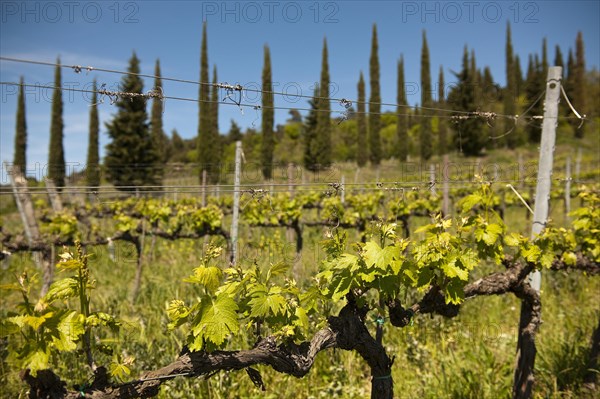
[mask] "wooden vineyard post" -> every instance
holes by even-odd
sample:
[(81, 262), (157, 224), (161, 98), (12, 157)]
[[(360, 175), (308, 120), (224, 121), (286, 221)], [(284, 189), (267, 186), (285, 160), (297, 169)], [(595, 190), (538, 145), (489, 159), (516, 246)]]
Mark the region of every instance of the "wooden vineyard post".
[(341, 201), (342, 205), (345, 205), (345, 177), (343, 174), (341, 177), (340, 187), (341, 193)]
[(442, 188), (443, 192), (442, 203), (442, 213), (444, 217), (450, 216), (450, 210), (449, 187), (449, 177), (448, 175), (449, 171), (449, 167), (448, 154), (443, 154), (443, 168), (441, 173), (441, 177), (443, 180), (443, 184)]
[[(25, 233), (29, 244), (31, 245), (41, 240), (40, 233), (35, 216), (33, 205), (27, 185), (27, 180), (19, 171), (16, 167), (9, 168), (8, 164), (5, 161), (4, 167), (8, 174), (19, 213), (24, 226)], [(43, 282), (41, 290), (41, 296), (45, 295), (49, 288), (53, 277), (53, 269), (51, 259), (51, 253), (34, 251), (33, 257), (38, 267), (42, 270), (43, 278)]]
[(525, 169), (523, 163), (523, 156), (521, 152), (518, 153), (517, 167), (518, 173), (519, 183), (518, 187), (521, 192), (523, 191), (525, 180)]
[[(549, 67), (547, 78), (541, 141), (534, 213), (531, 234), (532, 239), (536, 238), (546, 226), (549, 207), (550, 194), (553, 160), (558, 112), (558, 103), (560, 96), (560, 81), (562, 74), (562, 67)], [(541, 282), (541, 275), (538, 270), (529, 275), (530, 286), (536, 291), (534, 297), (530, 295), (522, 299), (518, 336), (516, 366), (514, 376), (513, 399), (525, 399), (531, 397), (534, 380), (533, 372), (536, 354), (535, 338), (540, 321), (541, 313), (541, 304), (539, 297)]]
[(48, 194), (52, 208), (55, 213), (62, 212), (63, 208), (62, 201), (54, 183), (53, 179), (46, 178), (45, 183)]
[(205, 207), (207, 202), (207, 172), (205, 168), (202, 172), (202, 186), (201, 199), (201, 203), (202, 207)]
[[(301, 260), (301, 254), (303, 242), (302, 231), (299, 221), (295, 221), (292, 225), (287, 227), (286, 232), (286, 240), (288, 244), (295, 240), (295, 252), (293, 260), (292, 273), (295, 279), (298, 280), (300, 274)], [(293, 199), (295, 195), (295, 186), (296, 180), (294, 174), (294, 164), (290, 162), (287, 166), (287, 172), (288, 188), (290, 199)], [(287, 245), (283, 256), (288, 256)]]
[(30, 245), (31, 243), (39, 238), (39, 230), (36, 221), (32, 203), (27, 188), (27, 182), (24, 176), (21, 175), (17, 168), (13, 167), (9, 167), (8, 163), (4, 162), (4, 169), (6, 170), (9, 177), (15, 201), (23, 223), (26, 236)]
[(568, 156), (566, 162), (565, 185), (565, 219), (568, 223), (569, 219), (570, 208), (571, 190), (571, 160), (570, 156)]
[(231, 231), (231, 261), (233, 265), (236, 265), (238, 260), (238, 242), (239, 214), (240, 192), (241, 169), (242, 147), (242, 141), (236, 141), (235, 160), (234, 190), (233, 195), (233, 211)]
[(436, 184), (436, 179), (435, 166), (434, 164), (430, 164), (429, 175), (429, 179), (430, 189), (431, 193), (435, 196), (437, 195), (435, 184)]
[(580, 146), (578, 149), (576, 160), (575, 169), (575, 179), (578, 181), (580, 178), (581, 165), (582, 157), (582, 150)]

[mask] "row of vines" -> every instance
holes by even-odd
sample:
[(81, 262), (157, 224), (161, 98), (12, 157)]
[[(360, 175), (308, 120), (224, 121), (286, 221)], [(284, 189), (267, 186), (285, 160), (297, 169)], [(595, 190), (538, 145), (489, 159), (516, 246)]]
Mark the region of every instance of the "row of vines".
[[(571, 196), (579, 198), (579, 208), (570, 213), (571, 228), (549, 226), (534, 240), (510, 228), (503, 215), (508, 207), (523, 207), (523, 218), (529, 214), (521, 201), (532, 202), (527, 192), (518, 198), (511, 189), (480, 181), (474, 189), (451, 190), (452, 213), (441, 215), (441, 197), (429, 190), (372, 187), (341, 194), (336, 185), (323, 192), (272, 194), (255, 189), (243, 193), (240, 207), (242, 223), (250, 228), (286, 228), (295, 234), (296, 251), (301, 254), (306, 229), (323, 229), (323, 255), (318, 264), (318, 273), (302, 281), (291, 262), (275, 262), (265, 267), (230, 263), (231, 238), (227, 223), (233, 207), (230, 197), (211, 198), (203, 208), (195, 197), (173, 201), (156, 198), (133, 198), (112, 202), (88, 203), (57, 214), (39, 204), (44, 240), (30, 243), (20, 234), (0, 225), (3, 256), (21, 251), (36, 251), (51, 259), (52, 270), (45, 272), (42, 294), (36, 301), (31, 278), (26, 272), (17, 276), (15, 283), (1, 287), (21, 295), (19, 307), (1, 315), (1, 335), (8, 349), (7, 365), (23, 371), (21, 378), (29, 387), (29, 398), (125, 398), (157, 396), (163, 384), (178, 377), (209, 377), (220, 371), (244, 370), (259, 390), (266, 387), (256, 365), (267, 365), (278, 372), (302, 378), (310, 371), (320, 351), (335, 348), (355, 352), (367, 363), (371, 378), (371, 398), (394, 397), (392, 370), (395, 356), (386, 349), (383, 322), (402, 330), (423, 314), (437, 314), (447, 318), (457, 317), (464, 302), (482, 296), (514, 294), (527, 309), (518, 329), (528, 342), (516, 361), (512, 397), (530, 398), (534, 387), (535, 338), (541, 321), (541, 295), (530, 287), (528, 277), (533, 270), (581, 271), (588, 275), (600, 274), (600, 197), (595, 187), (574, 187)], [(136, 247), (137, 269), (132, 296), (134, 301), (142, 283), (142, 246), (161, 240), (196, 240), (213, 235), (217, 238), (205, 243), (200, 263), (192, 266), (186, 283), (196, 287), (196, 297), (172, 298), (166, 309), (170, 331), (183, 337), (182, 350), (173, 362), (131, 378), (129, 358), (115, 355), (119, 350), (105, 343), (107, 337), (122, 334), (123, 322), (108, 310), (94, 307), (95, 281), (87, 248), (103, 244), (111, 248), (119, 239)], [(57, 361), (74, 354), (85, 358), (90, 383), (74, 386), (67, 375), (57, 375), (51, 370)], [(589, 386), (597, 380), (600, 324), (590, 349)], [(53, 251), (64, 245), (55, 267), (63, 273), (54, 275)], [(418, 227), (411, 230), (410, 218), (419, 218)], [(553, 199), (565, 198), (560, 189), (552, 194)], [(349, 228), (357, 231), (350, 243)], [(369, 320), (376, 320), (375, 328), (370, 328)]]

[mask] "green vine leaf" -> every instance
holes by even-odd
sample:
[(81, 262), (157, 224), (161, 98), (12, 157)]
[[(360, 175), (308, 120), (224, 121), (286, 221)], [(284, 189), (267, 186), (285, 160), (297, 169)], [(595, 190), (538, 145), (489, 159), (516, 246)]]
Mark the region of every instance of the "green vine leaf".
[(73, 277), (69, 277), (53, 282), (43, 300), (46, 303), (51, 303), (59, 299), (65, 299), (77, 297), (79, 294), (80, 284), (77, 278)]
[(194, 269), (194, 274), (188, 278), (184, 279), (185, 282), (201, 284), (210, 292), (215, 292), (220, 285), (223, 274), (222, 270), (215, 266), (200, 266)]
[(248, 302), (251, 309), (250, 317), (255, 318), (263, 318), (270, 315), (279, 316), (285, 315), (287, 308), (287, 300), (281, 293), (281, 287), (271, 287), (268, 289), (262, 285), (257, 285), (251, 292), (252, 299)]
[(194, 350), (211, 349), (211, 346), (205, 347), (206, 343), (213, 344), (214, 347), (220, 347), (223, 343), (228, 335), (237, 333), (239, 329), (239, 325), (237, 317), (238, 306), (234, 300), (227, 295), (222, 294), (214, 298), (207, 296), (202, 297), (198, 313), (195, 318), (192, 328), (192, 332), (194, 339), (190, 349)]

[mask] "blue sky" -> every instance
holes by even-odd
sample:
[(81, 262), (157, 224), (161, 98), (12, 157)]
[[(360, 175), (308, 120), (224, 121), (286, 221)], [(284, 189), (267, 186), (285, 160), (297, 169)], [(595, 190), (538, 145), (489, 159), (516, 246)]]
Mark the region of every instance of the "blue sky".
[[(219, 81), (254, 88), (260, 87), (264, 44), (270, 45), (275, 90), (310, 95), (315, 81), (319, 79), (323, 38), (327, 37), (333, 96), (355, 99), (359, 72), (364, 71), (367, 82), (372, 24), (377, 23), (383, 102), (394, 103), (396, 98), (396, 63), (402, 53), (405, 60), (405, 80), (415, 90), (408, 100), (413, 105), (421, 98), (418, 90), (422, 30), (427, 32), (434, 84), (441, 64), (448, 82), (452, 82), (452, 71), (459, 70), (464, 46), (474, 49), (478, 66), (489, 65), (495, 81), (504, 85), (506, 21), (511, 22), (514, 46), (525, 71), (528, 54), (541, 52), (542, 38), (547, 37), (550, 61), (554, 60), (554, 46), (559, 44), (565, 57), (579, 30), (583, 31), (587, 68), (597, 68), (600, 64), (600, 1), (448, 1), (202, 1), (162, 1), (28, 2), (3, 0), (0, 4), (0, 54), (4, 56), (53, 62), (60, 55), (62, 63), (125, 70), (134, 50), (141, 60), (142, 73), (152, 74), (156, 58), (160, 59), (163, 76), (198, 81), (202, 20), (208, 23), (209, 64), (217, 66)], [(29, 173), (37, 175), (47, 160), (51, 90), (28, 89), (26, 97)], [(81, 169), (86, 159), (89, 107), (88, 95), (64, 92), (63, 96), (65, 129), (64, 144), (67, 164)], [(11, 162), (13, 149), (17, 95), (15, 86), (0, 86), (0, 159)], [(167, 100), (163, 117), (165, 131), (169, 134), (174, 127), (186, 139), (197, 134), (198, 103)], [(27, 83), (53, 84), (53, 68), (0, 61), (1, 81), (16, 82), (22, 74)], [(121, 75), (96, 72), (76, 74), (63, 68), (63, 86), (87, 88), (94, 78), (112, 88), (120, 82)], [(244, 127), (261, 125), (255, 111), (249, 108), (242, 115), (236, 106), (220, 106), (220, 131), (227, 132), (232, 119)], [(198, 98), (198, 85), (164, 82), (165, 95)], [(109, 142), (104, 124), (117, 110), (106, 101), (99, 106), (101, 122), (101, 147)], [(276, 96), (276, 106), (307, 108), (306, 99)], [(287, 117), (287, 111), (277, 111), (275, 123), (283, 123)], [(249, 93), (244, 102), (260, 104), (260, 98)], [(153, 80), (147, 79), (144, 90), (150, 90)], [(332, 103), (332, 110), (343, 110), (339, 104)]]

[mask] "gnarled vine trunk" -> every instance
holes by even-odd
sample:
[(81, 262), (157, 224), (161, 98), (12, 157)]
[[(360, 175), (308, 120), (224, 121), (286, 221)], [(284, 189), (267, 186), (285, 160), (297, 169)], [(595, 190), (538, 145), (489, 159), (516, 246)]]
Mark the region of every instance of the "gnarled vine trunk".
[(516, 365), (515, 369), (512, 395), (514, 399), (527, 399), (531, 397), (534, 383), (534, 373), (535, 359), (537, 351), (535, 337), (540, 323), (541, 307), (541, 303), (539, 293), (526, 283), (522, 283), (515, 291), (515, 294), (522, 299), (522, 305), (518, 336)]

